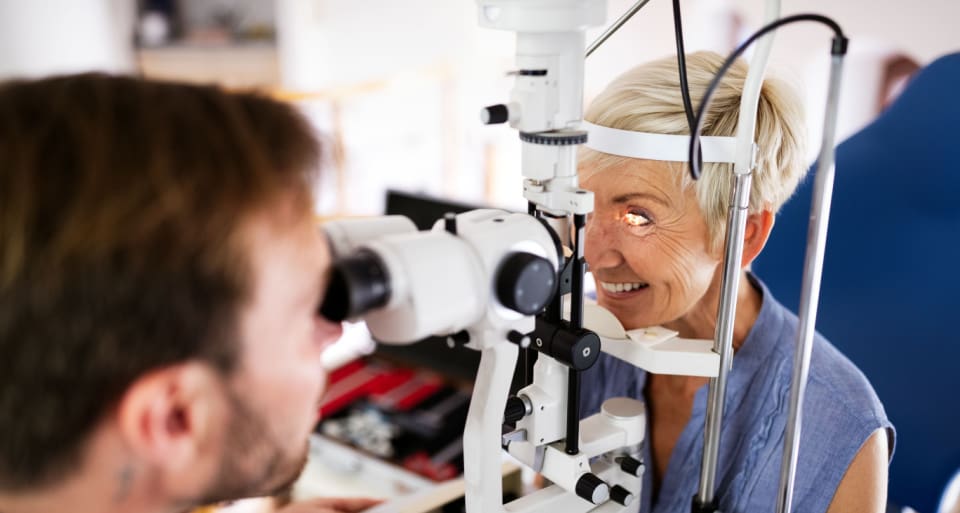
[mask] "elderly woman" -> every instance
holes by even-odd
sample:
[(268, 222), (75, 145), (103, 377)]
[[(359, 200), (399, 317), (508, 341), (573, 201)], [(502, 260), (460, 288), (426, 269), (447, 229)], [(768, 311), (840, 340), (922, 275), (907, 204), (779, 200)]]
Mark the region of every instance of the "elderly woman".
[[(685, 164), (651, 157), (635, 158), (598, 151), (588, 143), (579, 157), (580, 186), (595, 192), (595, 210), (586, 227), (586, 259), (597, 283), (598, 302), (615, 314), (627, 329), (662, 325), (687, 338), (713, 339), (720, 295), (724, 235), (732, 177), (730, 164), (706, 163), (701, 179), (692, 182)], [(735, 354), (728, 384), (717, 475), (719, 508), (726, 512), (774, 511), (783, 449), (797, 320), (747, 268), (764, 246), (774, 224), (774, 214), (792, 192), (805, 171), (800, 103), (784, 84), (767, 79), (760, 97), (756, 141), (759, 147), (746, 227), (733, 341)], [(888, 461), (893, 449), (893, 429), (868, 381), (857, 368), (822, 337), (816, 336), (806, 394), (794, 498), (795, 512), (882, 512), (885, 506)], [(648, 418), (641, 512), (688, 512), (698, 486), (707, 395), (706, 378), (650, 374), (605, 354), (584, 376), (583, 413), (596, 413), (605, 397), (628, 396), (645, 400)], [(690, 134), (680, 92), (676, 59), (664, 59), (634, 68), (616, 79), (592, 104), (584, 118), (593, 125), (635, 132), (682, 135)], [(704, 126), (703, 136), (733, 136), (736, 130), (741, 91), (747, 70), (742, 62), (733, 67), (716, 92)], [(715, 54), (699, 53), (686, 57), (692, 99), (695, 106), (724, 59)]]

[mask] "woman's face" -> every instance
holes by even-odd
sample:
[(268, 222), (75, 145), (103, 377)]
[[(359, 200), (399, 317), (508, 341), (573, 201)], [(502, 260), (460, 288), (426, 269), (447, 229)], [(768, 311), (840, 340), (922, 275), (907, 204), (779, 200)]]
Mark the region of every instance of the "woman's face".
[(722, 257), (719, 250), (712, 249), (709, 232), (692, 188), (684, 190), (676, 173), (664, 162), (632, 159), (627, 162), (598, 172), (588, 167), (580, 169), (580, 186), (595, 193), (595, 211), (587, 218), (585, 258), (597, 282), (598, 302), (616, 315), (627, 329), (669, 324), (682, 319), (693, 311), (710, 289)]

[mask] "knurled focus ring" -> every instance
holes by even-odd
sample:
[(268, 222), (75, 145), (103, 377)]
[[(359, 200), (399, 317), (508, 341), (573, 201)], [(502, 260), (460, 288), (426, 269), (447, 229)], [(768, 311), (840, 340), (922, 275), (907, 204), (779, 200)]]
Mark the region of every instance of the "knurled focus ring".
[(519, 134), (521, 141), (534, 144), (556, 146), (562, 146), (582, 144), (587, 142), (587, 131), (564, 131), (562, 132), (541, 132), (537, 133), (525, 132), (520, 132)]

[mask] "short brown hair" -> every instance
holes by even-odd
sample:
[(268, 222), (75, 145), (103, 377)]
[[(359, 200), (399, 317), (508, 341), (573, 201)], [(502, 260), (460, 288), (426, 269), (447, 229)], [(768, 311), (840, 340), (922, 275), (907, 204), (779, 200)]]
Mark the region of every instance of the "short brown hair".
[(216, 87), (156, 82), (96, 73), (0, 84), (0, 489), (23, 490), (51, 483), (65, 476), (78, 461), (86, 438), (134, 380), (151, 369), (194, 359), (206, 360), (225, 373), (231, 370), (239, 347), (234, 340), (235, 315), (247, 292), (248, 266), (236, 232), (241, 222), (254, 211), (293, 191), (307, 213), (312, 205), (311, 189), (320, 151), (309, 124), (290, 106), (254, 93), (228, 93)]

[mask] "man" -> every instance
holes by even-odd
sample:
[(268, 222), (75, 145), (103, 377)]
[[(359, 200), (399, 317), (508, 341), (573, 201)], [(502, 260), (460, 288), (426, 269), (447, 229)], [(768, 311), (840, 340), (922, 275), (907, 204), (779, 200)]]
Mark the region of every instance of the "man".
[[(0, 84), (0, 510), (4, 513), (53, 512), (180, 512), (199, 504), (276, 492), (288, 486), (301, 471), (325, 378), (320, 365), (320, 352), (340, 335), (340, 327), (317, 316), (330, 256), (312, 217), (312, 176), (318, 164), (319, 148), (307, 123), (293, 108), (253, 94), (226, 93), (214, 88), (91, 74)], [(338, 501), (313, 506), (355, 511), (371, 503)]]

